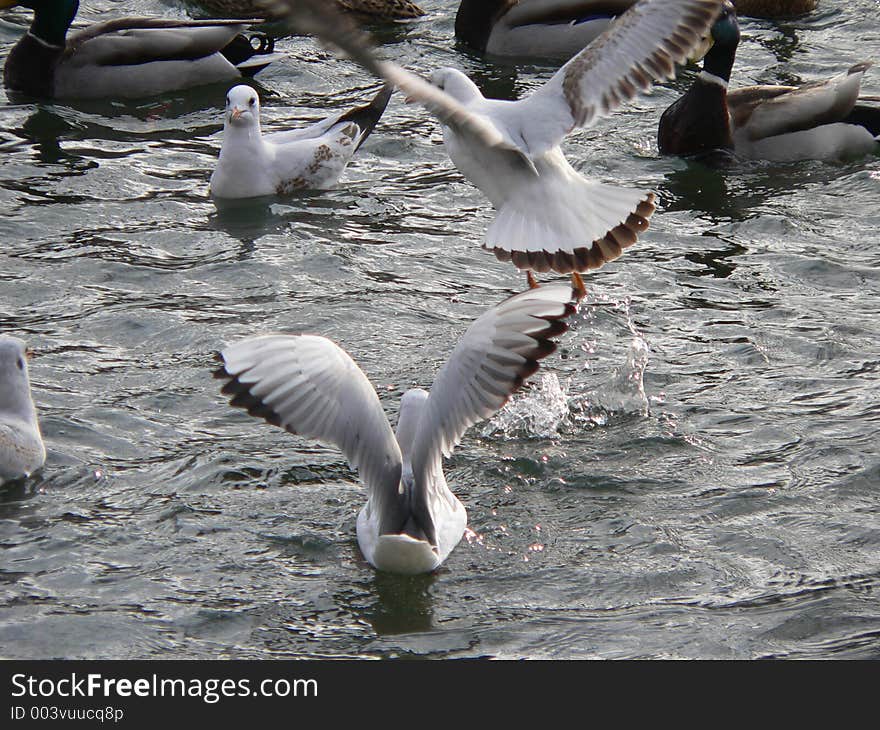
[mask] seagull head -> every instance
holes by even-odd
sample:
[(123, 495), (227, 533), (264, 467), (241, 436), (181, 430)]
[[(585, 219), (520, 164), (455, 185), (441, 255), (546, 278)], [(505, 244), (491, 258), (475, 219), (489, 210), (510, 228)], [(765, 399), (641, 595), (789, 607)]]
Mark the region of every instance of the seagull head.
[(225, 119), (227, 124), (235, 126), (249, 126), (259, 119), (260, 105), (258, 95), (252, 87), (244, 85), (238, 85), (229, 90), (226, 99), (226, 112)]
[(397, 423), (396, 437), (404, 455), (408, 455), (429, 394), (424, 389), (414, 388), (406, 391), (401, 397)]
[(30, 406), (30, 389), (27, 364), (28, 352), (25, 342), (15, 337), (3, 335), (0, 339), (0, 410), (5, 411), (23, 412), (22, 408)]
[(432, 85), (440, 89), (461, 103), (465, 103), (478, 98), (483, 98), (479, 89), (469, 77), (459, 70), (447, 67), (436, 70), (431, 75), (429, 80)]

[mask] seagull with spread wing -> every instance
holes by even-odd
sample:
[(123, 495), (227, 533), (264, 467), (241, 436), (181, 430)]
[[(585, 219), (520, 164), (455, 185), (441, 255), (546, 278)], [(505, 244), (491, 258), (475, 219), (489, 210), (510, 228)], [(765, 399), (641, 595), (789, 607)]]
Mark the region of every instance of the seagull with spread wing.
[(674, 77), (675, 64), (685, 62), (718, 15), (722, 0), (641, 0), (616, 19), (607, 30), (572, 59), (532, 94), (517, 101), (487, 99), (464, 73), (450, 67), (435, 71), (428, 82), (392, 63), (378, 59), (360, 31), (342, 20), (319, 0), (270, 0), (269, 5), (280, 13), (283, 9), (299, 29), (337, 46), (360, 65), (402, 90), (409, 100), (421, 103), (442, 122), (447, 152), (459, 170), (487, 196), (497, 211), (483, 244), (502, 260), (511, 260), (519, 269), (530, 271), (584, 272), (618, 257), (647, 228), (655, 207), (655, 193), (618, 187), (587, 179), (570, 165), (559, 146), (573, 129), (587, 127), (657, 81)]
[(347, 353), (327, 338), (313, 335), (273, 335), (253, 337), (234, 343), (219, 354), (223, 364), (213, 375), (226, 381), (221, 391), (231, 397), (230, 403), (290, 432), (338, 446), (367, 487), (367, 501), (357, 518), (357, 537), (363, 555), (376, 569), (408, 575), (436, 570), (460, 540), (468, 523), (465, 508), (446, 484), (441, 457), (450, 455), (470, 425), (494, 415), (557, 346), (553, 339), (567, 330), (566, 319), (575, 312), (583, 291), (556, 284), (528, 290), (511, 297), (481, 315), (463, 335), (446, 364), (439, 371), (429, 392), (413, 388), (402, 395), (396, 433), (392, 431), (374, 387)]

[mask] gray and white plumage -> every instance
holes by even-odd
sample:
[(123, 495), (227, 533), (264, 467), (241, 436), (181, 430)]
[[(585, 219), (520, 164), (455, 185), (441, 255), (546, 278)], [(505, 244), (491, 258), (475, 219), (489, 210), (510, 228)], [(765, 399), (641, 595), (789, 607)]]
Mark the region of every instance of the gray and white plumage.
[(93, 24), (67, 34), (78, 9), (78, 0), (0, 0), (0, 8), (20, 4), (34, 9), (34, 20), (29, 30), (13, 47), (4, 65), (4, 85), (12, 91), (39, 97), (66, 99), (112, 98), (131, 99), (253, 75), (279, 56), (270, 52), (272, 43), (261, 37), (257, 48), (243, 33), (249, 28), (249, 22), (222, 20), (198, 21), (143, 17), (120, 17)]
[(566, 61), (604, 32), (615, 17), (626, 11), (637, 0), (461, 0), (455, 18), (455, 35), (458, 40), (473, 49), (494, 59), (510, 58), (523, 59), (530, 58)]
[(727, 93), (733, 146), (736, 154), (745, 158), (778, 161), (789, 161), (807, 159), (837, 159), (880, 151), (880, 104), (875, 99), (872, 107), (859, 98), (861, 79), (872, 63), (862, 62), (831, 78), (794, 87), (772, 85), (743, 87)]
[(520, 101), (485, 99), (477, 87), (461, 71), (443, 68), (432, 75), (431, 84), (394, 64), (377, 59), (357, 29), (339, 22), (316, 0), (274, 0), (273, 8), (285, 7), (299, 27), (339, 46), (349, 57), (402, 90), (412, 100), (421, 103), (442, 122), (448, 153), (461, 172), (488, 196), (498, 214), (488, 230), (484, 246), (521, 269), (566, 273), (596, 268), (620, 255), (647, 227), (655, 205), (653, 192), (625, 189), (588, 180), (571, 167), (559, 146), (570, 131), (589, 125), (650, 86), (653, 80), (673, 78), (676, 63), (684, 62), (708, 30), (721, 7), (721, 0), (642, 0), (625, 12), (597, 39), (569, 61), (539, 89)]
[(28, 370), (26, 345), (22, 340), (9, 336), (0, 336), (0, 483), (29, 476), (43, 465), (46, 455), (36, 411), (31, 394)]
[(567, 330), (566, 320), (576, 309), (579, 293), (564, 285), (550, 285), (516, 294), (484, 313), (469, 327), (436, 377), (429, 392), (412, 388), (402, 395), (396, 433), (392, 431), (374, 387), (349, 355), (330, 340), (316, 335), (272, 335), (249, 338), (228, 346), (220, 355), (223, 364), (214, 375), (226, 381), (221, 391), (231, 397), (230, 403), (290, 432), (338, 446), (367, 487), (367, 501), (357, 519), (357, 540), (366, 559), (379, 570), (409, 574), (428, 572), (438, 567), (460, 541), (467, 523), (466, 509), (448, 488), (442, 467), (442, 457), (449, 456), (471, 425), (496, 413), (524, 381), (539, 368), (538, 361), (556, 350), (553, 338)]
[(308, 127), (263, 135), (260, 122), (260, 104), (257, 92), (249, 86), (239, 85), (228, 91), (224, 119), (223, 141), (218, 162), (211, 177), (210, 192), (213, 197), (231, 199), (286, 194), (305, 189), (328, 189), (335, 185), (353, 156), (379, 120), (390, 98), (391, 88), (383, 88), (369, 104), (327, 118)]

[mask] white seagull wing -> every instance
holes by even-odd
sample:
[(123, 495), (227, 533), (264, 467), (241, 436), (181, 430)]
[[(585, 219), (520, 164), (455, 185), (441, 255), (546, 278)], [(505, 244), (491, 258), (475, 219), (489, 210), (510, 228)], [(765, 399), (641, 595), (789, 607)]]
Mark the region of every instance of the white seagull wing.
[(469, 427), (479, 421), (490, 417), (505, 405), (509, 398), (539, 366), (538, 361), (556, 350), (556, 343), (551, 339), (568, 330), (566, 319), (576, 310), (578, 293), (566, 285), (547, 285), (514, 295), (481, 315), (467, 330), (436, 377), (413, 439), (411, 459), (415, 483), (426, 487), (415, 490), (412, 508), (415, 513), (437, 513), (436, 507), (419, 501), (437, 501), (441, 496), (430, 490), (440, 469), (442, 456), (450, 455)]
[(400, 500), (399, 490), (402, 462), (401, 452), (375, 390), (366, 376), (347, 353), (327, 338), (311, 335), (265, 335), (239, 341), (224, 349), (219, 356), (223, 364), (213, 375), (226, 381), (221, 392), (232, 397), (229, 403), (290, 432), (337, 446), (360, 475), (369, 490), (374, 505), (389, 525), (400, 519), (405, 520), (405, 512), (399, 512)]
[(605, 32), (569, 61), (541, 87), (528, 97), (519, 101), (509, 111), (517, 120), (504, 120), (517, 126), (532, 158), (558, 145), (573, 128), (585, 127), (650, 87), (652, 82), (674, 78), (676, 64), (684, 63), (713, 23), (721, 8), (722, 0), (641, 0), (615, 20)]
[(393, 63), (381, 60), (375, 54), (367, 36), (348, 19), (341, 15), (325, 0), (261, 0), (271, 12), (284, 17), (301, 32), (312, 33), (325, 42), (335, 46), (351, 59), (379, 78), (399, 88), (410, 100), (420, 103), (441, 122), (459, 133), (470, 137), (486, 147), (514, 152), (528, 168), (534, 170), (534, 166), (517, 146), (485, 116), (473, 112), (449, 95), (418, 76)]

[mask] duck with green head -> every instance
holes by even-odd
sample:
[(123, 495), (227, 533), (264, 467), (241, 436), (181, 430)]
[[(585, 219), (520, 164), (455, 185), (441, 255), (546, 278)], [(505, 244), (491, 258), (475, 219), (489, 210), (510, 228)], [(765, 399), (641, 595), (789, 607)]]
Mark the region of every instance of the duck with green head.
[(242, 34), (248, 24), (240, 21), (194, 21), (136, 17), (122, 17), (91, 25), (74, 33), (68, 33), (79, 8), (79, 0), (0, 0), (0, 9), (23, 5), (35, 14), (30, 28), (9, 53), (4, 66), (4, 85), (11, 91), (43, 98), (137, 98), (198, 85), (231, 80), (256, 73), (273, 60), (271, 44), (260, 38), (259, 48)]
[(880, 150), (880, 104), (873, 98), (859, 96), (861, 79), (872, 63), (862, 62), (827, 80), (795, 86), (770, 85), (750, 86), (728, 92), (728, 85), (740, 36), (739, 26), (733, 5), (728, 1), (711, 30), (713, 46), (705, 56), (702, 70), (688, 91), (664, 112), (659, 122), (658, 145), (661, 153), (687, 156), (708, 154), (724, 149), (742, 158), (787, 161), (806, 159), (835, 159), (862, 155)]

